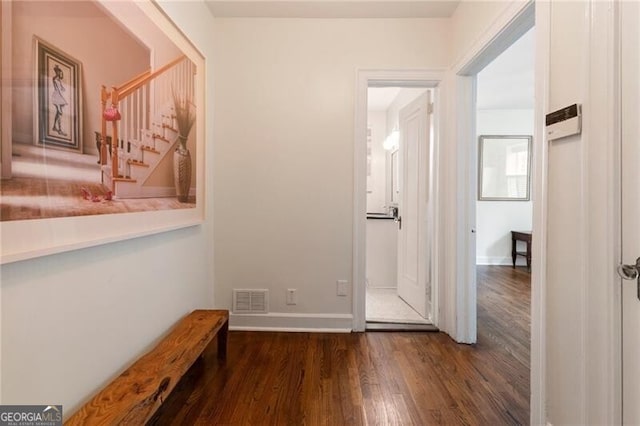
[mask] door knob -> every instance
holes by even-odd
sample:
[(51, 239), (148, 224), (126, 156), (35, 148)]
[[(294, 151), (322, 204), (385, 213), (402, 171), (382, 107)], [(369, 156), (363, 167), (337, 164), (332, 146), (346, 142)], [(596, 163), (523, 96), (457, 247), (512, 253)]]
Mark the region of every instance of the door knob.
[(640, 301), (640, 257), (637, 257), (635, 265), (622, 264), (618, 265), (617, 272), (620, 277), (626, 280), (637, 280), (637, 296)]
[(393, 220), (398, 223), (399, 229), (400, 231), (402, 228), (402, 217), (400, 216), (397, 217)]

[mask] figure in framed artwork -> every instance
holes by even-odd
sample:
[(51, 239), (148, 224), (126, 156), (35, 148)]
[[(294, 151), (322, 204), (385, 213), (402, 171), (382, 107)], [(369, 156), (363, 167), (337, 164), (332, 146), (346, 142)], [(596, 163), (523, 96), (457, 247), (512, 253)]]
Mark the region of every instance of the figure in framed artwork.
[(38, 135), (35, 144), (40, 145), (46, 145), (63, 149), (82, 152), (82, 130), (83, 126), (82, 111), (82, 65), (80, 61), (43, 40), (34, 36), (36, 56), (35, 61), (35, 73), (37, 80), (37, 105), (34, 116), (34, 128)]
[(63, 94), (66, 90), (63, 83), (64, 74), (61, 68), (56, 64), (54, 67), (55, 74), (52, 78), (53, 94), (52, 93), (51, 101), (55, 108), (55, 115), (53, 123), (52, 130), (63, 136), (68, 136), (62, 129), (61, 120), (63, 113), (63, 107), (68, 104)]

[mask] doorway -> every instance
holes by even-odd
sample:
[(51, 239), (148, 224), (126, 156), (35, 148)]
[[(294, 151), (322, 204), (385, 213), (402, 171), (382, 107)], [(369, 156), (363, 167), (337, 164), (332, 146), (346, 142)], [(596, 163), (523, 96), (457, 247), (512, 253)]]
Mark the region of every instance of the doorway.
[[(530, 371), (531, 355), (531, 261), (531, 247), (533, 222), (532, 187), (532, 146), (535, 124), (534, 76), (535, 72), (535, 31), (533, 27), (475, 75), (475, 129), (475, 147), (477, 154), (476, 237), (477, 343), (481, 345), (491, 342), (508, 349), (512, 355), (511, 366), (522, 371)], [(530, 397), (530, 376), (515, 383), (513, 391), (528, 401)]]
[(508, 266), (529, 271), (531, 261), (529, 240), (532, 228), (531, 173), (532, 143), (534, 128), (534, 80), (535, 34), (532, 28), (476, 75), (476, 145), (478, 152), (478, 193), (476, 199), (476, 265)]
[[(368, 320), (423, 326), (428, 324), (432, 330), (437, 326), (438, 307), (437, 300), (437, 239), (433, 230), (437, 221), (437, 189), (438, 113), (439, 86), (443, 76), (442, 71), (359, 71), (358, 76), (354, 154), (354, 258), (353, 275), (354, 331), (364, 331)], [(370, 104), (374, 105), (369, 115)]]
[[(478, 339), (478, 320), (483, 313), (478, 311), (478, 298), (483, 296), (478, 289), (477, 217), (479, 158), (476, 100), (477, 77), (480, 72), (534, 27), (536, 16), (536, 2), (527, 2), (516, 6), (503, 16), (485, 36), (479, 40), (453, 68), (456, 94), (456, 126), (451, 130), (455, 133), (457, 166), (455, 189), (459, 198), (459, 214), (455, 223), (456, 248), (449, 254), (455, 263), (451, 266), (456, 272), (456, 316), (455, 341), (463, 343), (476, 343)], [(528, 274), (530, 303), (526, 306), (530, 316), (531, 330), (525, 343), (530, 353), (529, 363), (532, 373), (530, 381), (532, 423), (537, 423), (536, 419), (544, 419), (544, 387), (541, 373), (544, 369), (543, 362), (543, 333), (540, 327), (542, 317), (541, 282), (541, 272), (544, 267), (544, 251), (545, 235), (541, 233), (533, 238), (531, 267), (534, 280)], [(542, 230), (541, 220), (544, 216), (543, 208), (544, 202), (540, 197), (540, 175), (528, 190), (536, 193), (536, 204), (532, 203), (533, 217), (531, 229), (533, 237), (537, 227)], [(540, 174), (540, 159), (543, 146), (535, 142), (542, 139), (542, 128), (534, 127), (532, 135), (531, 165)], [(534, 60), (537, 68), (534, 73), (538, 79), (535, 83), (534, 122), (540, 122), (540, 116), (543, 112), (542, 86), (539, 77), (540, 60)], [(535, 47), (534, 57), (539, 59), (540, 50), (544, 52), (545, 44)], [(505, 240), (507, 247), (511, 247), (511, 234)], [(518, 263), (526, 259), (518, 257)], [(492, 275), (485, 273), (483, 279)]]
[(433, 89), (422, 87), (387, 86), (383, 87), (369, 87), (367, 93), (367, 139), (366, 162), (367, 166), (366, 205), (366, 315), (367, 329), (379, 328), (383, 324), (394, 324), (398, 329), (410, 324), (432, 324), (430, 260), (428, 254), (429, 231), (426, 227), (431, 206), (426, 198), (430, 181), (432, 128), (431, 124)]

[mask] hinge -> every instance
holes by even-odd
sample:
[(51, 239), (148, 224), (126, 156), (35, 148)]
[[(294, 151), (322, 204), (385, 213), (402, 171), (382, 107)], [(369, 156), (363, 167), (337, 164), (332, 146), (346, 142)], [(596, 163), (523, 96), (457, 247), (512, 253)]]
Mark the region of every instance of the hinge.
[(434, 106), (433, 102), (432, 102), (428, 104), (427, 111), (428, 114), (433, 114), (434, 110)]

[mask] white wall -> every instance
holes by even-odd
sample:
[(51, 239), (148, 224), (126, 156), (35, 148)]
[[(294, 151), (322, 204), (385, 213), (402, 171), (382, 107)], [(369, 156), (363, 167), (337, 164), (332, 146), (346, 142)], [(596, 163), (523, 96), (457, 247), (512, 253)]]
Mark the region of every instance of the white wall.
[[(176, 45), (155, 25), (147, 19), (143, 11), (138, 8), (132, 7), (130, 3), (119, 1), (103, 0), (99, 0), (103, 8), (113, 15), (118, 16), (118, 20), (125, 31), (131, 31), (133, 28), (134, 37), (151, 50), (151, 61), (152, 69), (158, 68), (175, 59), (182, 53)], [(124, 83), (119, 81), (117, 84)]]
[[(270, 289), (271, 312), (295, 315), (278, 322), (279, 326), (298, 326), (298, 319), (312, 314), (344, 315), (343, 327), (351, 329), (352, 297), (336, 297), (336, 279), (350, 280), (352, 273), (353, 158), (356, 70), (362, 69), (407, 68), (442, 68), (449, 64), (449, 27), (446, 19), (225, 19), (216, 19), (215, 41), (216, 63), (216, 171), (214, 188), (216, 211), (216, 300), (223, 306), (231, 306), (232, 289), (238, 287), (265, 287)], [(298, 288), (299, 301), (296, 306), (284, 305), (286, 288)], [(268, 318), (253, 315), (254, 325), (265, 325)], [(233, 317), (232, 325), (248, 324), (249, 318)], [(314, 326), (323, 328), (325, 321), (318, 318)]]
[[(196, 308), (209, 308), (213, 306), (213, 198), (210, 190), (205, 208), (206, 218), (204, 225), (160, 234), (1, 266), (1, 379), (3, 404), (63, 404), (67, 416), (154, 343), (181, 317)], [(183, 3), (161, 2), (166, 11), (180, 26), (209, 60), (213, 59), (211, 30), (214, 22), (203, 2), (192, 1)], [(207, 120), (206, 185), (211, 189), (213, 180), (212, 120)], [(213, 109), (212, 85), (207, 85), (207, 113), (211, 116)], [(207, 82), (213, 81), (213, 69), (208, 61)]]
[[(532, 229), (532, 201), (478, 201), (476, 207), (476, 246), (477, 264), (511, 265), (511, 230), (525, 231)], [(477, 110), (477, 135), (533, 135), (534, 119), (534, 110)], [(526, 265), (526, 259), (518, 255), (517, 264)]]
[[(461, 1), (455, 11), (451, 19), (451, 35), (452, 43), (451, 47), (452, 55), (452, 64), (458, 63), (469, 51), (478, 40), (486, 34), (488, 28), (497, 21), (498, 17), (507, 10), (512, 2), (508, 1)], [(516, 0), (516, 2), (523, 2), (520, 0)]]
[(386, 127), (386, 115), (384, 111), (368, 111), (368, 125), (371, 129), (371, 176), (367, 178), (367, 212), (374, 213), (387, 213), (386, 204), (387, 176), (386, 178), (387, 168), (387, 152), (383, 147), (383, 143), (387, 134)]

